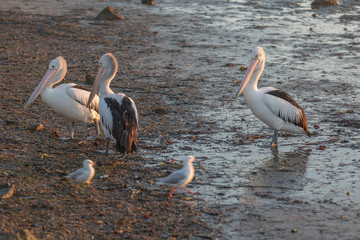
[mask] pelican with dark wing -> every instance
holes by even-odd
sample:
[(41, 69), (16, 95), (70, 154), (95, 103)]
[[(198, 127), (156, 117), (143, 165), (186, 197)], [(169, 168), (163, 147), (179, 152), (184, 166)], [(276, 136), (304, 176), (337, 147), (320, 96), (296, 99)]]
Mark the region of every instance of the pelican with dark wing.
[(257, 88), (257, 83), (265, 67), (265, 53), (262, 47), (256, 47), (252, 52), (251, 62), (236, 94), (235, 99), (243, 92), (247, 103), (253, 114), (271, 128), (274, 129), (274, 133), (271, 144), (272, 146), (276, 146), (278, 141), (278, 131), (287, 131), (301, 134), (302, 133), (310, 136), (310, 133), (308, 129), (306, 116), (303, 110), (290, 95), (283, 91), (272, 87)]
[(99, 104), (100, 122), (106, 138), (107, 142), (105, 154), (108, 154), (109, 150), (110, 139), (116, 142), (116, 150), (123, 154), (136, 152), (137, 148), (135, 142), (137, 136), (138, 120), (138, 114), (136, 106), (133, 100), (129, 97), (122, 93), (114, 93), (110, 88), (110, 84), (117, 72), (118, 64), (115, 58), (110, 52), (101, 57), (100, 62), (100, 68), (92, 87), (91, 93), (86, 106), (90, 106), (99, 89), (100, 100)]
[(26, 107), (30, 105), (40, 94), (43, 101), (55, 112), (61, 115), (70, 121), (71, 121), (72, 125), (70, 129), (70, 139), (73, 139), (75, 130), (75, 123), (78, 122), (89, 124), (90, 123), (94, 123), (96, 132), (96, 136), (87, 139), (95, 139), (100, 134), (99, 123), (98, 124), (100, 117), (98, 111), (99, 97), (96, 95), (89, 109), (85, 106), (89, 97), (90, 92), (79, 86), (73, 83), (67, 83), (59, 85), (53, 88), (55, 84), (60, 82), (65, 76), (67, 72), (67, 63), (63, 57), (59, 56), (51, 61), (47, 72), (30, 97), (25, 106)]

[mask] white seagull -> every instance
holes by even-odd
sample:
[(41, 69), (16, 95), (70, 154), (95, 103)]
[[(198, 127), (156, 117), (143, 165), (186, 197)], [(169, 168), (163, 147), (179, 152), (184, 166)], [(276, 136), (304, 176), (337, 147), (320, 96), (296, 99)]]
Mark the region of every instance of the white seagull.
[(87, 139), (95, 139), (100, 134), (98, 109), (99, 97), (94, 95), (95, 100), (88, 110), (86, 105), (90, 92), (83, 88), (73, 83), (67, 83), (59, 85), (54, 88), (52, 87), (63, 79), (67, 72), (67, 63), (63, 57), (59, 56), (51, 61), (47, 72), (25, 105), (25, 108), (32, 103), (38, 96), (40, 93), (42, 99), (54, 112), (58, 113), (67, 119), (71, 121), (72, 125), (70, 129), (70, 139), (73, 139), (75, 130), (75, 122), (87, 123), (94, 123), (96, 132), (96, 136)]
[(137, 136), (138, 120), (138, 113), (134, 101), (129, 97), (122, 93), (114, 93), (109, 87), (112, 80), (115, 76), (118, 68), (118, 64), (115, 58), (111, 53), (104, 54), (99, 61), (100, 67), (99, 71), (93, 84), (90, 96), (88, 100), (87, 106), (90, 106), (99, 88), (100, 101), (99, 106), (100, 120), (107, 142), (105, 153), (108, 155), (110, 139), (114, 140), (116, 143), (116, 150), (123, 154), (136, 152), (136, 148), (135, 141)]
[(95, 192), (97, 191), (90, 185), (90, 182), (93, 178), (95, 174), (94, 163), (92, 160), (87, 159), (83, 161), (83, 168), (76, 170), (76, 171), (69, 174), (65, 177), (72, 179), (76, 184), (75, 194), (76, 192), (77, 194), (78, 185), (84, 184), (84, 183), (88, 184), (91, 189)]
[(186, 185), (192, 181), (195, 173), (194, 168), (192, 163), (197, 159), (193, 156), (189, 156), (184, 158), (184, 164), (183, 168), (172, 173), (168, 176), (164, 178), (159, 179), (157, 183), (157, 184), (164, 185), (162, 184), (168, 185), (172, 185), (173, 187), (169, 195), (169, 197), (173, 197), (172, 193), (177, 186), (190, 193), (195, 195), (194, 193), (186, 189)]
[(257, 88), (257, 83), (264, 69), (265, 63), (265, 53), (262, 47), (257, 47), (253, 49), (250, 64), (237, 92), (235, 99), (243, 92), (247, 103), (253, 114), (271, 128), (274, 129), (274, 133), (271, 144), (273, 146), (277, 146), (278, 136), (278, 131), (288, 131), (296, 133), (305, 133), (310, 137), (310, 133), (308, 129), (306, 117), (303, 110), (290, 95), (283, 91), (272, 87)]

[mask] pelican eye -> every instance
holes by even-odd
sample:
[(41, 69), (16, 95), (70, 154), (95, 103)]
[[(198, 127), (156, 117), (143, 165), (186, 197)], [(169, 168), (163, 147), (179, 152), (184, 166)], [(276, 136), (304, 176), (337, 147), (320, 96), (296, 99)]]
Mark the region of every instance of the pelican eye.
[(55, 67), (55, 65), (52, 65), (52, 69), (56, 68)]
[(257, 53), (254, 57), (256, 59), (259, 57)]

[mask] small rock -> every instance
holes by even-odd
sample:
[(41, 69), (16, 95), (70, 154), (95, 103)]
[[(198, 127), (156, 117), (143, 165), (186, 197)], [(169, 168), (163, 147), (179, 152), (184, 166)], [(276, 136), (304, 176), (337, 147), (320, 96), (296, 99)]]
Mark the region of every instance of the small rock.
[(154, 109), (154, 112), (157, 114), (166, 114), (167, 112), (167, 110), (163, 108), (158, 108)]
[(326, 7), (336, 5), (338, 5), (338, 1), (336, 0), (316, 0), (311, 3), (311, 7), (314, 8)]
[(15, 187), (13, 186), (15, 185), (11, 185), (8, 183), (4, 184), (0, 184), (0, 199), (5, 199), (9, 198), (13, 195)]
[(44, 127), (42, 123), (34, 123), (36, 124), (32, 124), (29, 126), (29, 130), (34, 131), (38, 131), (43, 129)]
[(144, 4), (153, 5), (155, 4), (155, 0), (142, 0), (143, 5)]
[(123, 16), (112, 8), (111, 6), (108, 6), (99, 13), (95, 18), (97, 20), (123, 20), (126, 18)]
[(15, 120), (5, 119), (4, 122), (5, 125), (19, 125), (19, 122)]
[(25, 230), (17, 230), (16, 233), (0, 234), (0, 239), (3, 240), (36, 240), (36, 237), (31, 234), (27, 229), (23, 229)]
[(87, 73), (85, 79), (85, 84), (92, 85), (94, 83), (95, 79), (96, 78), (91, 75)]
[(232, 67), (238, 65), (234, 63), (227, 63), (226, 62), (225, 67)]

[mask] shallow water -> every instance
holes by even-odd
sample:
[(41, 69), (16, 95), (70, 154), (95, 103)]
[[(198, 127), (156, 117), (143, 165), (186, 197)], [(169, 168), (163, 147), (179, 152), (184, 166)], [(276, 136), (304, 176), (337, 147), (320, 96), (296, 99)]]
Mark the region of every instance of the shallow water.
[[(196, 106), (188, 110), (201, 121), (189, 123), (189, 129), (199, 129), (196, 133), (183, 134), (165, 150), (155, 153), (144, 150), (143, 154), (160, 161), (172, 158), (179, 160), (190, 153), (200, 159), (196, 164), (196, 178), (188, 187), (198, 194), (196, 198), (205, 200), (209, 206), (226, 210), (227, 221), (222, 222), (225, 239), (230, 236), (259, 237), (259, 231), (274, 232), (274, 228), (283, 229), (298, 224), (302, 226), (304, 236), (312, 236), (314, 231), (319, 233), (320, 226), (327, 227), (325, 215), (329, 218), (346, 214), (350, 222), (335, 224), (341, 230), (356, 225), (355, 214), (359, 209), (360, 190), (358, 189), (360, 164), (359, 123), (360, 35), (359, 20), (346, 20), (348, 16), (360, 14), (360, 1), (341, 1), (338, 6), (314, 10), (310, 8), (311, 1), (218, 1), (200, 0), (198, 1), (157, 1), (155, 6), (140, 5), (136, 2), (122, 2), (108, 1), (104, 4), (117, 8), (128, 7), (138, 8), (151, 14), (162, 14), (169, 18), (169, 22), (153, 24), (152, 29), (162, 41), (154, 41), (154, 45), (164, 49), (181, 49), (171, 61), (182, 74), (176, 77), (200, 79)], [(244, 74), (238, 67), (249, 64), (251, 51), (255, 46), (262, 46), (267, 54), (265, 70), (258, 86), (272, 86), (287, 91), (302, 107), (307, 115), (311, 137), (290, 134), (280, 135), (278, 152), (266, 146), (271, 141), (272, 131), (252, 115), (241, 95), (235, 103), (233, 97)], [(0, 4), (1, 9), (19, 8), (25, 12), (47, 14), (66, 14), (77, 8), (90, 8), (86, 14), (90, 15), (103, 8), (104, 2), (56, 1), (62, 5), (55, 10), (53, 3), (18, 1), (13, 1), (5, 6)], [(266, 219), (273, 218), (278, 222), (270, 227), (262, 222), (262, 226), (249, 225), (255, 230), (244, 230), (233, 222), (243, 223), (247, 210)], [(286, 203), (300, 201), (305, 216), (314, 215), (318, 217), (304, 219), (277, 219), (285, 216), (298, 214), (299, 209)], [(161, 67), (169, 64), (169, 58), (156, 59)], [(149, 56), (143, 62), (154, 60), (154, 56)], [(350, 233), (350, 237), (357, 236), (356, 232)], [(314, 226), (306, 226), (306, 222), (311, 222)], [(225, 66), (232, 62), (235, 66)], [(201, 132), (200, 128), (209, 130)], [(314, 125), (320, 126), (315, 130)]]

